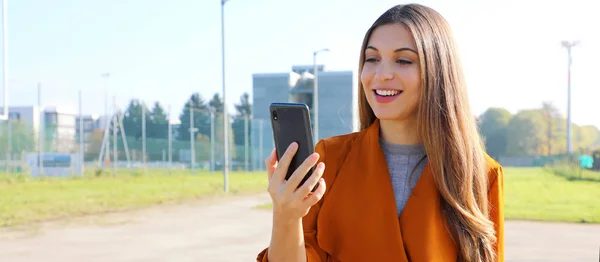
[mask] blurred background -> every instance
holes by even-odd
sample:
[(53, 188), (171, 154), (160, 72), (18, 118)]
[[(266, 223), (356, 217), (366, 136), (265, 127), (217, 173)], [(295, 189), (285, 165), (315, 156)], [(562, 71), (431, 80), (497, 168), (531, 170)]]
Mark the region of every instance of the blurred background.
[[(0, 226), (6, 230), (47, 221), (201, 199), (212, 196), (263, 194), (267, 184), (263, 161), (274, 148), (268, 107), (271, 102), (297, 102), (309, 105), (316, 139), (358, 131), (357, 90), (359, 49), (365, 32), (380, 14), (403, 1), (344, 1), (332, 0), (278, 1), (273, 0), (83, 1), (4, 0), (3, 17), (3, 91), (0, 98), (0, 173)], [(477, 118), (488, 153), (506, 168), (506, 219), (600, 224), (600, 83), (597, 63), (600, 59), (600, 18), (596, 15), (597, 3), (590, 1), (515, 1), (453, 1), (425, 0), (416, 2), (433, 7), (447, 19), (453, 30), (465, 71), (473, 117)]]

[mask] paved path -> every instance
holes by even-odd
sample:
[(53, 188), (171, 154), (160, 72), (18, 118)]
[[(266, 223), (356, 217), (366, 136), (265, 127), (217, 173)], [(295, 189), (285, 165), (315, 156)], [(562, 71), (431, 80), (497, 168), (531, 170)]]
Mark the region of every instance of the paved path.
[[(240, 261), (254, 261), (256, 254), (269, 243), (271, 219), (269, 211), (252, 209), (257, 205), (269, 202), (268, 194), (248, 197), (236, 197), (171, 206), (158, 207), (140, 211), (95, 216), (77, 219), (73, 221), (47, 223), (36, 228), (23, 231), (0, 231), (0, 262), (37, 262), (72, 261), (101, 262), (207, 261), (217, 262)], [(507, 261), (599, 261), (600, 237), (600, 225), (584, 225), (512, 221), (506, 221), (506, 251)]]

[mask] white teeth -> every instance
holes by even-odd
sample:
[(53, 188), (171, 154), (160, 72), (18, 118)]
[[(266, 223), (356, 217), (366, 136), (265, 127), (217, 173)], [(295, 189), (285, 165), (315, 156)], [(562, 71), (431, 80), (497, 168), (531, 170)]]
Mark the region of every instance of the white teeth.
[(376, 90), (376, 93), (381, 96), (391, 96), (396, 95), (400, 92), (397, 90)]

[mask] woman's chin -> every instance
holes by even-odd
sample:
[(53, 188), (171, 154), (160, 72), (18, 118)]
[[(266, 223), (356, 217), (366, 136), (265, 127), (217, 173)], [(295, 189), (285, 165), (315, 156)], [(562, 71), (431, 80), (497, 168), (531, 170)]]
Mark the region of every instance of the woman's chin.
[(376, 117), (380, 120), (387, 121), (399, 121), (408, 119), (414, 117), (416, 117), (416, 114), (407, 114), (405, 111), (399, 110), (396, 107), (394, 110), (377, 108), (379, 109), (374, 109), (374, 113)]
[(395, 112), (387, 110), (378, 110), (374, 112), (376, 117), (380, 120), (397, 120), (401, 118), (398, 116), (402, 115), (398, 112)]

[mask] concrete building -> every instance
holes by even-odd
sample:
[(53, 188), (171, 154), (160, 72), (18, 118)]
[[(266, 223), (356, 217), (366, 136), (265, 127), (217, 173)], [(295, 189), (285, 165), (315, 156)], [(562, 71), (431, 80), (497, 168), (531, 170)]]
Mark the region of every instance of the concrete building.
[[(37, 106), (15, 106), (9, 108), (9, 118), (13, 121), (18, 121), (24, 124), (29, 136), (35, 141), (36, 146), (39, 142), (40, 132), (43, 136), (43, 148), (45, 152), (68, 153), (76, 152), (80, 149), (78, 147), (79, 139), (79, 116), (75, 111), (67, 108), (49, 106), (42, 109)], [(96, 129), (103, 129), (102, 122), (100, 118), (96, 116), (84, 116), (84, 132), (85, 134), (84, 141), (89, 142), (88, 136)], [(38, 151), (37, 146), (34, 148), (27, 148), (26, 151)]]
[[(100, 117), (96, 115), (85, 115), (81, 117), (83, 124), (83, 130), (84, 138), (83, 136), (84, 144), (84, 149), (86, 152), (91, 141), (91, 136), (96, 130), (103, 131), (104, 129), (104, 121), (102, 121), (105, 117)], [(80, 135), (81, 131), (80, 130), (80, 117), (77, 115), (75, 119), (75, 135), (76, 143), (79, 143)]]
[(77, 113), (74, 111), (66, 108), (51, 106), (44, 109), (42, 122), (45, 130), (43, 133), (45, 134), (44, 147), (48, 152), (67, 153), (78, 151), (76, 136), (76, 119)]
[[(7, 152), (10, 151), (10, 158), (17, 161), (18, 163), (12, 163), (15, 165), (19, 165), (24, 158), (24, 154), (36, 150), (39, 136), (40, 124), (40, 118), (41, 116), (39, 107), (29, 107), (25, 106), (23, 107), (9, 107), (9, 113), (10, 125), (12, 132), (10, 133), (11, 139), (10, 137), (11, 142), (10, 146), (4, 141), (3, 145), (6, 145), (0, 149), (1, 154), (5, 157)], [(1, 121), (2, 128), (0, 132), (5, 132), (7, 127), (8, 122), (5, 121)]]
[[(264, 168), (264, 160), (274, 147), (270, 118), (269, 105), (274, 102), (289, 102), (306, 104), (310, 107), (312, 125), (314, 130), (313, 92), (314, 88), (314, 65), (295, 65), (290, 72), (274, 73), (262, 73), (253, 75), (253, 112), (252, 131), (252, 166), (255, 170)], [(319, 139), (350, 133), (357, 130), (358, 124), (358, 116), (355, 79), (352, 71), (326, 71), (323, 65), (318, 65), (319, 101)]]
[(40, 108), (36, 106), (22, 106), (18, 107), (9, 107), (9, 119), (16, 121), (22, 121), (26, 126), (29, 130), (33, 130), (36, 138), (37, 139), (39, 133), (40, 125), (40, 118), (42, 117)]

